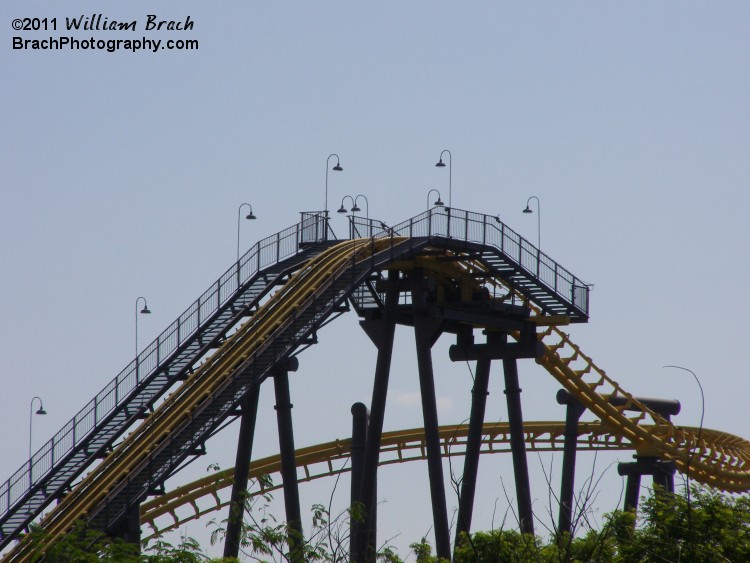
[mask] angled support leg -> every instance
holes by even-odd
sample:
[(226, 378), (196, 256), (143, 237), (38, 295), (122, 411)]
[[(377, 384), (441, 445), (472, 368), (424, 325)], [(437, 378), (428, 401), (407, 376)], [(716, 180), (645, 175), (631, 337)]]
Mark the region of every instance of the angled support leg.
[(450, 532), (448, 522), (447, 507), (438, 424), (438, 419), (433, 368), (431, 356), (431, 347), (441, 332), (442, 321), (427, 317), (414, 317), (418, 367), (421, 393), (428, 467), (435, 534), (436, 557), (450, 559), (451, 554), (450, 545)]
[(564, 446), (558, 526), (558, 534), (571, 534), (574, 499), (575, 466), (576, 460), (579, 420), (585, 410), (584, 406), (574, 397), (564, 392), (557, 395), (557, 403), (566, 405), (566, 417), (564, 437)]
[(260, 385), (258, 384), (248, 392), (242, 400), (241, 407), (242, 411), (230, 505), (224, 548), (224, 558), (238, 558), (241, 538), (249, 471), (260, 390)]
[(364, 520), (356, 523), (357, 533), (355, 534), (357, 541), (352, 550), (352, 562), (361, 563), (375, 561), (375, 552), (367, 546), (376, 542), (376, 483), (380, 449), (395, 329), (395, 322), (393, 313), (398, 301), (398, 290), (395, 283), (398, 277), (397, 273), (390, 272), (386, 288), (386, 298), (383, 318), (366, 320), (359, 323), (378, 349), (372, 397), (365, 450), (359, 499), (363, 504)]
[(274, 381), (278, 429), (281, 461), (281, 471), (283, 483), (284, 497), (289, 539), (290, 559), (293, 563), (304, 563), (303, 535), (297, 475), (291, 410), (293, 406), (290, 399), (288, 372), (283, 369), (274, 372)]
[[(472, 392), (472, 401), (462, 482), (454, 546), (458, 547), (461, 534), (470, 532), (472, 519), (482, 435), (485, 414), (491, 364), (491, 358), (477, 359), (475, 377)], [(488, 341), (494, 336), (491, 332)]]
[(526, 534), (534, 534), (534, 527), (530, 487), (528, 467), (526, 453), (522, 411), (520, 396), (521, 390), (518, 377), (517, 364), (515, 359), (503, 359), (509, 423), (510, 427), (510, 438), (515, 479), (518, 508), (520, 531)]

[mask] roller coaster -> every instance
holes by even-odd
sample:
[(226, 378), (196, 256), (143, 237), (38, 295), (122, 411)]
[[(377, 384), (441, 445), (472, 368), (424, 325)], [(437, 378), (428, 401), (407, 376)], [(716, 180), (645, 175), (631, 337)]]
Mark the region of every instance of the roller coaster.
[[(634, 507), (642, 474), (671, 488), (674, 470), (715, 488), (736, 493), (750, 490), (750, 442), (719, 431), (675, 426), (670, 419), (675, 404), (631, 396), (590, 359), (559, 326), (589, 321), (589, 286), (493, 216), (451, 208), (437, 207), (391, 227), (380, 221), (351, 216), (348, 240), (333, 237), (326, 212), (305, 212), (299, 223), (257, 243), (228, 270), (0, 487), (0, 549), (6, 549), (4, 561), (28, 561), (33, 548), (22, 540), (29, 525), (38, 518), (48, 544), (62, 537), (79, 521), (127, 541), (140, 542), (142, 525), (156, 534), (210, 511), (230, 505), (224, 555), (237, 556), (248, 479), (278, 472), (283, 489), (287, 523), (298, 532), (289, 537), (293, 557), (302, 538), (298, 483), (351, 470), (352, 500), (364, 506), (364, 520), (352, 523), (351, 560), (371, 561), (377, 521), (374, 503), (378, 465), (426, 459), (428, 468), (437, 555), (450, 558), (450, 542), (442, 463), (443, 456), (463, 455), (464, 469), (456, 532), (470, 531), (479, 454), (510, 451), (513, 460), (520, 529), (533, 534), (533, 519), (526, 454), (530, 450), (563, 450), (559, 529), (570, 530), (576, 449), (632, 449), (638, 462), (622, 466), (628, 477), (627, 503)], [(288, 377), (298, 366), (297, 355), (317, 343), (317, 330), (352, 309), (377, 350), (371, 406), (356, 405), (352, 437), (295, 451)], [(424, 426), (410, 431), (382, 432), (395, 325), (414, 327)], [(439, 427), (431, 355), (432, 344), (445, 333), (456, 336), (450, 359), (477, 362), (469, 424)], [(546, 369), (563, 388), (557, 399), (568, 407), (565, 423), (536, 423), (523, 420), (516, 360), (530, 358)], [(165, 482), (205, 449), (206, 441), (240, 417), (236, 468), (161, 494)], [(260, 385), (273, 380), (280, 447), (280, 455), (251, 463)], [(508, 409), (508, 424), (485, 423), (484, 416), (490, 364), (502, 360)], [(585, 409), (594, 415), (598, 422), (578, 422)], [(218, 493), (231, 487), (229, 501)]]

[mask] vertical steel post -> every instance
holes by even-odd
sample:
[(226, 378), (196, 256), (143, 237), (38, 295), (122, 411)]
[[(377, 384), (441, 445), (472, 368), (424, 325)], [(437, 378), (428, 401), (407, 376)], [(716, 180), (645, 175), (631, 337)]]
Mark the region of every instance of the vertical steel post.
[(629, 474), (627, 478), (623, 511), (637, 511), (641, 480), (641, 474), (637, 472), (634, 472)]
[(355, 546), (358, 542), (357, 537), (359, 530), (357, 523), (362, 515), (361, 487), (364, 464), (364, 454), (366, 445), (368, 418), (367, 407), (362, 403), (358, 402), (351, 406), (352, 421), (351, 464), (351, 496), (350, 509), (354, 516), (350, 521), (350, 559), (354, 561)]
[(242, 411), (236, 457), (233, 483), (224, 547), (223, 558), (238, 558), (241, 538), (249, 470), (253, 443), (260, 389), (259, 383), (243, 397), (241, 404)]
[(375, 561), (375, 553), (368, 550), (367, 544), (375, 538), (376, 523), (374, 506), (377, 500), (375, 495), (377, 474), (387, 392), (395, 329), (394, 311), (398, 303), (398, 290), (395, 285), (398, 276), (398, 272), (389, 272), (386, 290), (386, 297), (383, 318), (362, 321), (360, 324), (378, 349), (366, 444), (365, 448), (361, 487), (359, 496), (364, 508), (364, 520), (357, 523), (357, 543), (353, 548), (352, 562), (359, 563)]
[(475, 378), (472, 390), (472, 400), (461, 491), (456, 529), (456, 535), (454, 547), (458, 547), (461, 534), (470, 532), (476, 486), (479, 459), (489, 380), (491, 360), (487, 359), (481, 359), (477, 361)]
[(527, 534), (534, 534), (534, 527), (530, 487), (523, 426), (523, 420), (520, 396), (521, 390), (518, 378), (517, 363), (515, 359), (503, 359), (504, 370), (509, 423), (510, 427), (510, 439), (515, 478), (520, 531)]
[[(431, 356), (431, 348), (436, 336), (439, 332), (440, 321), (426, 317), (416, 316), (414, 320), (417, 358), (421, 393), (429, 479), (435, 534), (436, 557), (450, 559), (450, 532), (448, 522), (447, 509), (438, 426), (438, 419), (433, 368)], [(414, 290), (412, 296), (416, 298)]]
[(564, 447), (558, 525), (558, 534), (571, 533), (574, 490), (576, 457), (579, 421), (585, 408), (576, 398), (566, 393), (558, 393), (557, 400), (559, 404), (567, 404), (564, 437)]
[(293, 406), (290, 399), (288, 372), (284, 370), (279, 370), (274, 373), (274, 381), (277, 417), (284, 496), (285, 507), (288, 530), (288, 542), (290, 550), (290, 560), (294, 563), (303, 563), (303, 535), (297, 475), (291, 410)]

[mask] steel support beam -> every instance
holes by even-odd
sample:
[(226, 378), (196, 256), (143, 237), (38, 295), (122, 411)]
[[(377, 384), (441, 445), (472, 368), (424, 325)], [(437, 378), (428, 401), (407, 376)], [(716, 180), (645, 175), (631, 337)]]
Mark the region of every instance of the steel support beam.
[[(618, 463), (618, 474), (622, 476), (627, 476), (626, 491), (623, 510), (637, 510), (640, 488), (641, 479), (643, 475), (652, 475), (654, 485), (659, 485), (669, 492), (673, 492), (673, 477), (676, 470), (676, 466), (674, 462), (661, 460), (655, 457), (639, 456), (635, 455), (636, 462)], [(670, 489), (670, 480), (672, 484)]]
[(485, 414), (491, 364), (491, 359), (481, 359), (477, 361), (472, 396), (471, 409), (461, 489), (454, 547), (459, 547), (461, 533), (470, 533), (474, 502), (484, 419)]
[(304, 563), (303, 542), (304, 544), (296, 465), (292, 418), (291, 411), (293, 407), (290, 398), (288, 372), (284, 369), (280, 369), (274, 372), (274, 382), (278, 430), (281, 462), (281, 473), (283, 482), (284, 498), (288, 532), (288, 540), (290, 552), (290, 562), (295, 563)]
[(577, 399), (568, 393), (557, 393), (557, 403), (566, 405), (566, 416), (564, 436), (564, 444), (560, 500), (558, 522), (558, 534), (570, 534), (572, 529), (572, 518), (574, 498), (575, 471), (579, 422), (585, 408)]
[(509, 423), (510, 427), (510, 439), (515, 478), (520, 532), (534, 535), (534, 527), (528, 467), (523, 426), (523, 419), (520, 394), (522, 390), (519, 385), (517, 363), (515, 359), (504, 359), (503, 362)]
[(351, 407), (352, 419), (351, 466), (351, 497), (350, 508), (351, 512), (355, 517), (350, 518), (350, 560), (354, 561), (355, 547), (358, 542), (357, 535), (360, 530), (357, 525), (358, 519), (361, 515), (362, 501), (360, 496), (366, 444), (368, 420), (368, 414), (367, 407), (362, 403), (356, 403)]
[(435, 535), (436, 557), (450, 559), (451, 554), (450, 545), (450, 537), (440, 443), (438, 428), (438, 419), (436, 397), (431, 351), (432, 346), (440, 332), (441, 321), (427, 317), (418, 316), (414, 321), (417, 359), (421, 394), (428, 469)]
[(248, 477), (253, 443), (260, 389), (259, 383), (244, 396), (241, 403), (242, 411), (235, 465), (232, 491), (224, 545), (223, 558), (239, 558), (239, 551), (242, 534), (242, 525), (247, 491)]
[(386, 288), (386, 299), (382, 318), (366, 320), (359, 323), (378, 349), (364, 458), (359, 498), (363, 505), (363, 520), (357, 523), (356, 543), (352, 550), (352, 563), (374, 562), (377, 554), (367, 546), (376, 542), (376, 482), (383, 425), (395, 330), (394, 312), (398, 302), (398, 290), (394, 282), (398, 279), (398, 272), (389, 272), (388, 284)]

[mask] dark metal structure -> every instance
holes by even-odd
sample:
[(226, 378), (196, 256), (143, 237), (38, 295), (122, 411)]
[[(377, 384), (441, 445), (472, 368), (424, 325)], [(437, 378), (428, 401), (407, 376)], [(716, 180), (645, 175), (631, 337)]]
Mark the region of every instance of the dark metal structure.
[[(144, 351), (0, 489), (0, 547), (5, 546), (49, 503), (61, 497), (87, 467), (115, 445), (126, 430), (150, 425), (150, 414), (168, 390), (179, 388), (189, 397), (190, 387), (183, 384), (205, 357), (234, 345), (233, 332), (258, 312), (277, 286), (290, 283), (294, 274), (315, 291), (269, 332), (260, 348), (231, 367), (225, 382), (200, 399), (192, 398), (190, 416), (176, 419), (166, 438), (143, 436), (147, 452), (98, 499), (84, 509), (91, 525), (134, 541), (139, 504), (193, 456), (205, 451), (205, 441), (231, 419), (242, 416), (235, 485), (225, 555), (237, 553), (244, 486), (241, 472), (251, 455), (259, 386), (269, 376), (274, 380), (281, 453), (287, 459), (283, 473), (287, 520), (303, 539), (296, 480), (288, 373), (295, 355), (316, 342), (316, 330), (352, 306), (362, 320), (362, 326), (378, 350), (358, 486), (352, 499), (364, 504), (365, 519), (355, 529), (352, 553), (353, 561), (372, 561), (375, 536), (376, 480), (395, 324), (412, 326), (415, 335), (438, 556), (450, 558), (450, 542), (440, 448), (431, 349), (442, 333), (455, 335), (452, 360), (476, 360), (482, 377), (475, 387), (471, 421), (475, 436), (465, 465), (459, 529), (469, 531), (478, 460), (477, 428), (482, 426), (491, 359), (503, 361), (521, 529), (533, 533), (533, 518), (525, 452), (517, 359), (535, 357), (537, 350), (536, 328), (540, 315), (554, 322), (586, 322), (588, 318), (588, 286), (492, 216), (445, 208), (435, 208), (393, 227), (370, 219), (351, 218), (351, 238), (368, 238), (371, 243), (352, 247), (350, 262), (338, 262), (334, 273), (313, 284), (304, 280), (318, 274), (310, 265), (335, 245), (324, 213), (304, 213), (300, 223), (256, 244)], [(476, 326), (488, 334), (485, 344), (473, 344)], [(299, 560), (299, 544), (292, 540), (291, 552)], [(542, 312), (532, 320), (529, 301)], [(367, 249), (368, 257), (359, 259), (356, 248)], [(446, 268), (461, 262), (462, 269)]]

